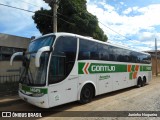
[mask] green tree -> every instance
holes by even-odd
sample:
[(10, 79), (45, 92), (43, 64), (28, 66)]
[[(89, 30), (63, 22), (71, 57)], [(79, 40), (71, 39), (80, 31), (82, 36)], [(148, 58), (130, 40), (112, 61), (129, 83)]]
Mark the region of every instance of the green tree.
[[(98, 22), (97, 17), (93, 15), (87, 11), (86, 2), (86, 0), (60, 0), (59, 4), (57, 5), (59, 6), (57, 11), (58, 11), (57, 17), (58, 19), (58, 32), (68, 32), (82, 35), (86, 36), (90, 36), (96, 39), (103, 41), (107, 41), (107, 37), (104, 33), (102, 29), (98, 26)], [(51, 33), (52, 31), (53, 21), (51, 17), (49, 17), (41, 15), (42, 14), (44, 14), (52, 16), (53, 14), (53, 10), (44, 10), (42, 7), (41, 10), (36, 11), (34, 16), (32, 17), (34, 21), (37, 26), (36, 26), (42, 34), (44, 34)], [(68, 23), (64, 21), (69, 21), (69, 23)], [(51, 3), (50, 6), (52, 6)]]

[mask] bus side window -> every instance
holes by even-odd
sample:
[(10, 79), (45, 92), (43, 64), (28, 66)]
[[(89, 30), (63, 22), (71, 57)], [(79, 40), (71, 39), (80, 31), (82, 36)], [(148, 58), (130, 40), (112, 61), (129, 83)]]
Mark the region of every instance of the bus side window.
[(49, 71), (49, 75), (48, 80), (49, 78), (49, 84), (51, 84), (59, 82), (65, 79), (70, 73), (74, 65), (76, 56), (77, 46), (77, 39), (74, 37), (68, 37), (64, 36), (66, 37), (59, 37), (56, 42), (55, 45), (54, 51), (53, 51), (51, 59)]
[(98, 60), (99, 59), (98, 56), (99, 56), (97, 50), (97, 43), (92, 41), (89, 41), (84, 39), (80, 39), (79, 51), (78, 60), (90, 60), (88, 59), (94, 60)]
[(87, 60), (90, 59), (90, 52), (86, 51), (88, 52), (84, 51), (80, 51), (79, 54), (79, 60), (83, 60), (83, 59)]
[(116, 61), (115, 58), (115, 54), (116, 54), (114, 49), (116, 48), (113, 46), (109, 46), (109, 61)]
[(105, 61), (109, 60), (109, 53), (108, 46), (106, 46), (108, 45), (98, 44), (99, 58), (99, 60), (104, 60)]

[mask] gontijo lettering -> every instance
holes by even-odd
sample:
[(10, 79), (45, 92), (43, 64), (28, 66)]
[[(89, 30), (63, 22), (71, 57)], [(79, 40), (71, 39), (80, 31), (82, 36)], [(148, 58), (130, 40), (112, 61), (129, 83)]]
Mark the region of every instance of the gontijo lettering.
[(105, 66), (99, 65), (93, 65), (92, 67), (91, 65), (91, 70), (94, 71), (115, 71), (115, 66), (111, 66), (103, 65)]

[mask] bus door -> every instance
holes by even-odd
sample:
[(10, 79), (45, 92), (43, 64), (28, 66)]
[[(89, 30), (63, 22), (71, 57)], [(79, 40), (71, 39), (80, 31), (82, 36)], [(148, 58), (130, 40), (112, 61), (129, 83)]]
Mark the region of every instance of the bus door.
[(77, 100), (77, 84), (78, 78), (73, 71), (75, 62), (77, 46), (77, 40), (74, 39), (76, 38), (70, 37), (60, 37), (56, 42), (54, 51), (51, 56), (50, 64), (49, 68), (48, 81), (49, 87), (48, 92), (49, 102), (49, 106), (56, 106), (60, 104), (66, 103)]

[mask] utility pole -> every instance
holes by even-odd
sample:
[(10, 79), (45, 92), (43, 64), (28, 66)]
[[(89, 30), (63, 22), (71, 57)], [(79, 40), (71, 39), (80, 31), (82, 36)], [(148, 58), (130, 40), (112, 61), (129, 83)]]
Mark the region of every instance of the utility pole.
[(53, 6), (53, 32), (57, 32), (57, 14), (58, 4), (57, 6), (58, 0), (44, 0), (45, 2), (50, 4), (50, 2)]
[(158, 76), (158, 72), (157, 63), (157, 39), (155, 37), (155, 60), (156, 72), (156, 76)]
[(57, 32), (57, 7), (58, 9), (57, 4), (57, 0), (53, 0), (53, 32)]

